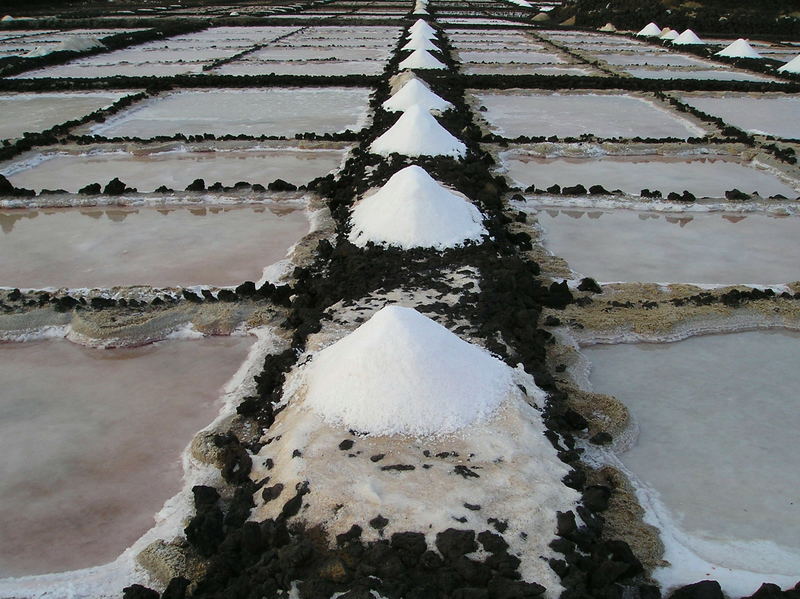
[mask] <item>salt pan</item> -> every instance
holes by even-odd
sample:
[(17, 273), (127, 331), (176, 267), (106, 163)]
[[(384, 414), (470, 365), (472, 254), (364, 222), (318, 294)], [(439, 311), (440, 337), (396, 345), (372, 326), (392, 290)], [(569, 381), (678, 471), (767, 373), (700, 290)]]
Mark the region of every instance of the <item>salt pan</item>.
[(383, 109), (391, 112), (404, 111), (413, 106), (417, 106), (426, 110), (443, 112), (453, 107), (451, 103), (445, 100), (430, 90), (423, 82), (415, 78), (410, 80), (391, 97), (382, 104)]
[(439, 324), (410, 308), (388, 305), (353, 332), (317, 354), (306, 368), (306, 402), (327, 422), (375, 435), (433, 436), (452, 433), (494, 413), (508, 396), (512, 385), (511, 369), (484, 350), (464, 341)]
[(370, 150), (374, 153), (386, 156), (394, 152), (408, 156), (420, 156), (424, 155), (433, 156), (443, 155), (455, 157), (463, 157), (466, 151), (466, 145), (443, 128), (438, 122), (426, 109), (418, 106), (412, 106), (407, 109), (393, 126), (372, 143)]
[(722, 50), (716, 53), (716, 55), (734, 58), (746, 58), (759, 59), (763, 57), (755, 51), (746, 39), (739, 38)]
[(459, 245), (468, 240), (479, 241), (487, 232), (482, 223), (482, 216), (478, 209), (464, 197), (447, 189), (433, 179), (425, 170), (418, 166), (409, 166), (397, 172), (377, 191), (358, 202), (353, 209), (351, 220), (353, 226), (349, 240), (360, 247), (369, 242), (398, 246), (404, 249), (415, 247), (431, 247), (442, 249)]

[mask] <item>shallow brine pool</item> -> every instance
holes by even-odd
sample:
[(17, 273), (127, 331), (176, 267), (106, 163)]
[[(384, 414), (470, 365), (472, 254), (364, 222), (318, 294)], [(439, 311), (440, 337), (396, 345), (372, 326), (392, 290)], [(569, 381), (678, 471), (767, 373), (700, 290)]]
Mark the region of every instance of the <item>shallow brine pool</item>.
[(125, 95), (124, 93), (53, 93), (0, 95), (0, 139), (20, 137), (24, 132), (39, 132), (59, 124), (82, 117), (97, 110), (111, 105)]
[(794, 199), (800, 191), (768, 171), (759, 169), (734, 157), (675, 157), (642, 155), (638, 156), (605, 156), (581, 158), (541, 158), (523, 151), (509, 151), (500, 153), (502, 163), (508, 170), (509, 176), (522, 187), (534, 185), (543, 190), (555, 184), (562, 186), (584, 185), (587, 189), (593, 185), (600, 185), (609, 191), (618, 189), (628, 194), (638, 195), (644, 188), (661, 191), (665, 197), (670, 192), (682, 193), (686, 189), (698, 197), (724, 197), (725, 192), (735, 188), (747, 193), (758, 192), (763, 198), (779, 194)]
[(77, 288), (143, 284), (157, 286), (193, 285), (200, 284), (223, 286), (261, 278), (264, 268), (284, 258), (289, 247), (307, 233), (309, 226), (305, 211), (296, 207), (281, 207), (278, 203), (267, 205), (227, 206), (201, 206), (190, 208), (74, 208), (43, 210), (0, 210), (0, 253), (5, 257), (0, 263), (0, 285), (24, 288), (62, 287)]
[(716, 284), (778, 284), (800, 280), (800, 266), (797, 259), (800, 234), (800, 217), (770, 217), (762, 214), (704, 213), (679, 213), (669, 214), (631, 210), (593, 210), (548, 208), (539, 209), (537, 216), (544, 231), (544, 244), (547, 249), (566, 260), (574, 271), (601, 281), (709, 283)]
[(497, 133), (508, 137), (527, 136), (553, 136), (564, 137), (591, 134), (605, 138), (620, 137), (624, 138), (641, 137), (663, 138), (668, 137), (686, 138), (704, 134), (703, 130), (684, 118), (656, 104), (653, 100), (626, 94), (577, 94), (478, 91), (472, 92), (478, 104), (486, 107), (486, 111), (482, 113), (491, 128)]
[(120, 113), (106, 122), (91, 127), (92, 134), (108, 136), (134, 136), (145, 138), (164, 135), (208, 133), (218, 135), (233, 134), (289, 136), (302, 132), (332, 133), (350, 129), (359, 129), (364, 122), (370, 90), (355, 88), (332, 88), (274, 88), (264, 89), (179, 91), (149, 100)]
[[(800, 538), (795, 525), (800, 517), (800, 454), (795, 450), (800, 442), (800, 408), (796, 391), (800, 383), (800, 372), (796, 367), (800, 354), (800, 334), (787, 332), (748, 332), (732, 334), (696, 337), (676, 343), (594, 346), (580, 350), (591, 364), (591, 382), (595, 391), (614, 395), (628, 407), (639, 428), (639, 437), (631, 448), (618, 456), (637, 480), (651, 519), (661, 528), (671, 566), (656, 572), (656, 577), (667, 587), (709, 578), (717, 579), (731, 596), (749, 595), (765, 580), (793, 584), (800, 572)], [(728, 569), (758, 572), (753, 575), (732, 572)]]
[(218, 181), (227, 187), (241, 181), (265, 185), (279, 178), (299, 186), (338, 168), (348, 149), (307, 149), (275, 147), (271, 148), (222, 151), (148, 151), (143, 149), (132, 152), (94, 152), (87, 154), (56, 152), (38, 155), (26, 161), (0, 167), (0, 173), (5, 174), (14, 186), (29, 189), (63, 189), (73, 193), (94, 181), (103, 185), (115, 177), (141, 192), (151, 192), (163, 185), (178, 191), (183, 190), (196, 179), (202, 178), (208, 186)]
[(787, 95), (768, 95), (754, 96), (743, 94), (726, 94), (717, 96), (690, 95), (682, 96), (681, 100), (702, 111), (721, 118), (730, 124), (752, 133), (758, 133), (792, 139), (800, 138), (800, 97)]
[(195, 433), (213, 421), (220, 408), (220, 390), (237, 371), (254, 339), (247, 337), (220, 337), (178, 341), (166, 341), (134, 349), (90, 349), (62, 340), (0, 344), (0, 444), (4, 457), (0, 470), (0, 578), (72, 570), (110, 562), (154, 525), (154, 517), (165, 501), (180, 489), (183, 474), (180, 455)]

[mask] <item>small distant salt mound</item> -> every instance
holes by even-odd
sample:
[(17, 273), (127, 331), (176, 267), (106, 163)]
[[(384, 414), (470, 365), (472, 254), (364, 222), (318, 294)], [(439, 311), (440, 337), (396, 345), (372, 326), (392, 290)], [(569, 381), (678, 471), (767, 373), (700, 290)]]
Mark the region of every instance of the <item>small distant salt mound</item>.
[(690, 29), (687, 29), (671, 42), (676, 45), (701, 45), (705, 43)]
[(780, 72), (793, 73), (800, 73), (800, 55), (799, 55), (781, 67), (777, 69), (779, 73)]
[(436, 181), (421, 167), (409, 166), (397, 172), (376, 192), (363, 198), (354, 206), (351, 217), (352, 229), (348, 239), (356, 245), (363, 247), (370, 241), (377, 244), (395, 246), (405, 249), (420, 247), (441, 250), (461, 245), (466, 241), (478, 241), (487, 234), (480, 211), (464, 197), (445, 188)]
[(534, 6), (525, 0), (507, 0), (511, 3), (522, 7), (531, 8)]
[(374, 435), (436, 436), (455, 432), (490, 416), (509, 395), (512, 384), (510, 368), (484, 350), (466, 342), (445, 328), (411, 308), (387, 306), (353, 332), (317, 354), (306, 368), (306, 403), (327, 422)]
[(409, 40), (402, 48), (403, 51), (426, 50), (440, 51), (440, 49), (430, 38), (424, 38), (416, 37)]
[(550, 16), (547, 12), (538, 12), (532, 19), (533, 22), (544, 22), (549, 21), (551, 17)]
[(440, 61), (426, 50), (414, 50), (411, 55), (402, 61), (398, 65), (400, 69), (424, 69), (428, 70), (437, 69), (446, 69), (446, 65)]
[(659, 37), (663, 31), (655, 23), (651, 22), (638, 32), (636, 35), (642, 37)]
[(412, 106), (407, 109), (393, 126), (374, 141), (370, 147), (371, 152), (386, 156), (395, 153), (413, 157), (425, 155), (432, 156), (442, 155), (456, 157), (463, 157), (466, 151), (466, 145), (451, 134), (425, 109), (418, 106)]
[(95, 48), (104, 47), (100, 41), (94, 38), (77, 36), (64, 40), (57, 44), (52, 46), (38, 46), (24, 55), (27, 58), (31, 58), (44, 56), (54, 52), (63, 51), (85, 52)]
[(240, 12), (239, 14), (237, 11), (233, 11), (229, 13), (229, 16), (239, 16)]
[(734, 58), (745, 58), (760, 59), (763, 57), (755, 51), (746, 39), (739, 38), (722, 50), (716, 53), (716, 55)]
[(445, 100), (430, 90), (421, 80), (415, 78), (410, 80), (396, 93), (382, 104), (383, 109), (391, 112), (404, 111), (413, 106), (417, 106), (430, 111), (434, 111), (443, 112), (453, 107), (451, 103)]
[(419, 18), (409, 29), (409, 33), (412, 34), (418, 33), (420, 32), (431, 36), (436, 34), (436, 29), (435, 29), (425, 21)]
[(680, 35), (676, 30), (672, 29), (668, 29), (667, 31), (663, 33), (660, 37), (660, 39), (672, 41), (672, 40), (676, 40)]
[(10, 22), (16, 20), (10, 15), (4, 15), (0, 21), (3, 22)]
[(598, 31), (605, 32), (612, 32), (612, 33), (617, 31), (617, 29), (612, 23), (608, 22), (603, 26), (598, 29)]

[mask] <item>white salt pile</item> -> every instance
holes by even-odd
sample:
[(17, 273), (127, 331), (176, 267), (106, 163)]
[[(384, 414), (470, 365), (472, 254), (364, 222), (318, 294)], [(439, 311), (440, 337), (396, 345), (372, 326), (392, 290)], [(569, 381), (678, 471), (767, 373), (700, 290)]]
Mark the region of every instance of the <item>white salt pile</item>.
[(676, 45), (701, 45), (705, 43), (690, 29), (687, 29), (671, 42)]
[(528, 8), (532, 8), (534, 7), (530, 3), (525, 0), (507, 0), (511, 3), (520, 6)]
[(781, 67), (777, 69), (779, 73), (780, 72), (793, 73), (800, 73), (800, 55), (799, 55)]
[(436, 30), (424, 20), (418, 19), (409, 29), (409, 34), (415, 34), (419, 32), (423, 33), (427, 35), (432, 36), (436, 34)]
[(424, 109), (431, 111), (443, 112), (453, 107), (453, 105), (436, 94), (427, 87), (421, 80), (415, 78), (408, 81), (390, 98), (381, 104), (385, 110), (393, 112), (404, 111), (413, 106), (417, 106)]
[(0, 21), (3, 22), (10, 22), (16, 20), (10, 15), (4, 15)]
[(667, 40), (673, 40), (677, 39), (680, 35), (676, 30), (672, 29), (669, 29), (663, 33), (660, 37), (660, 39)]
[(414, 50), (411, 55), (402, 61), (398, 65), (400, 69), (424, 69), (428, 70), (437, 69), (446, 69), (445, 64), (440, 61), (426, 50)]
[(53, 46), (38, 46), (29, 52), (25, 54), (25, 57), (38, 57), (47, 55), (53, 52), (62, 51), (84, 52), (96, 48), (105, 47), (100, 41), (94, 38), (88, 37), (75, 36), (65, 40)]
[(636, 35), (642, 37), (659, 37), (662, 33), (661, 29), (655, 23), (651, 22), (638, 32)]
[(445, 328), (411, 308), (386, 306), (353, 332), (316, 354), (306, 369), (306, 403), (327, 422), (374, 435), (435, 436), (454, 432), (491, 415), (509, 395), (512, 385), (511, 368), (482, 349), (465, 342)]
[(410, 39), (402, 48), (403, 51), (424, 50), (441, 51), (439, 47), (434, 43), (432, 39), (425, 37), (421, 37), (415, 36)]
[(618, 30), (617, 29), (612, 23), (608, 22), (603, 26), (598, 29), (598, 31), (605, 32), (615, 32)]
[(408, 156), (435, 156), (442, 155), (456, 157), (463, 157), (466, 151), (466, 145), (443, 128), (438, 122), (427, 110), (418, 106), (410, 106), (402, 115), (394, 125), (371, 144), (370, 149), (372, 153), (387, 156), (394, 152)]
[(734, 58), (745, 58), (760, 59), (763, 57), (755, 51), (746, 39), (739, 38), (722, 50), (716, 53), (716, 55)]
[(436, 40), (436, 35), (437, 34), (420, 29), (415, 31), (410, 31), (406, 37), (407, 40), (412, 41), (432, 41)]
[(434, 248), (440, 250), (461, 245), (466, 241), (479, 241), (487, 232), (483, 225), (480, 210), (463, 196), (447, 189), (432, 178), (425, 170), (418, 166), (409, 166), (397, 172), (379, 190), (365, 197), (354, 206), (351, 218), (352, 229), (348, 239), (356, 245), (363, 247), (369, 242), (408, 249), (416, 247)]

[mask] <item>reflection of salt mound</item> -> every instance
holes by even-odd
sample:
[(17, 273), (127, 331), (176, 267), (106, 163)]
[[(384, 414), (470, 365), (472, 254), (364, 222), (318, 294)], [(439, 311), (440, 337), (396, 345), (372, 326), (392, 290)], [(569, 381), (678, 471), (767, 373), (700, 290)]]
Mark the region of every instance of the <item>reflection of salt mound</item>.
[(651, 22), (642, 29), (635, 35), (645, 37), (659, 37), (662, 32), (661, 30), (655, 23)]
[(763, 57), (755, 51), (745, 39), (739, 38), (722, 50), (716, 53), (716, 55), (734, 58), (748, 58), (759, 59)]
[(402, 61), (398, 65), (400, 69), (446, 69), (446, 66), (440, 61), (426, 50), (414, 50), (409, 57)]
[(428, 36), (432, 36), (436, 34), (436, 30), (424, 20), (418, 19), (409, 29), (409, 34), (411, 35), (419, 33), (422, 33)]
[(605, 32), (615, 32), (618, 30), (617, 29), (612, 23), (608, 22), (603, 26), (598, 29), (598, 31)]
[(800, 55), (799, 55), (781, 67), (777, 69), (779, 73), (780, 72), (793, 73), (800, 73)]
[(388, 305), (353, 332), (317, 354), (306, 368), (306, 402), (327, 422), (376, 435), (392, 435), (427, 436), (452, 433), (492, 414), (509, 394), (512, 383), (510, 368), (484, 350), (462, 340), (445, 328), (410, 308)]
[(432, 39), (425, 37), (412, 37), (402, 48), (403, 51), (424, 50), (441, 51), (432, 40)]
[(681, 33), (678, 37), (674, 39), (672, 43), (676, 45), (701, 45), (705, 43), (690, 29), (686, 29), (683, 33)]
[(436, 119), (425, 109), (418, 106), (412, 106), (407, 109), (393, 126), (372, 143), (370, 150), (374, 153), (386, 156), (394, 152), (408, 156), (418, 156), (425, 155), (432, 156), (443, 155), (455, 157), (463, 157), (466, 150), (465, 144), (456, 138), (440, 125)]
[(377, 191), (358, 202), (353, 209), (351, 220), (353, 227), (349, 237), (351, 242), (362, 247), (370, 242), (400, 247), (406, 249), (417, 247), (431, 247), (441, 249), (457, 246), (468, 240), (479, 241), (487, 232), (482, 224), (482, 218), (478, 209), (462, 196), (447, 189), (431, 178), (425, 170), (417, 166), (409, 166), (397, 172)]
[(674, 40), (678, 38), (680, 34), (675, 30), (673, 29), (669, 29), (663, 33), (660, 37), (660, 39), (667, 40)]
[(453, 105), (433, 92), (421, 81), (415, 78), (410, 80), (396, 93), (382, 104), (383, 109), (391, 112), (404, 111), (413, 106), (419, 106), (420, 108), (442, 112), (451, 108)]

